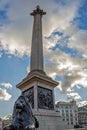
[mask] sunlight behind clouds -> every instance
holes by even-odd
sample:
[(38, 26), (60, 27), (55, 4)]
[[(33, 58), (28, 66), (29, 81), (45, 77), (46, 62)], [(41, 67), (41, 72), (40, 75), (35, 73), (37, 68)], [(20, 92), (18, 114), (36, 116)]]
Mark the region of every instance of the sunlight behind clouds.
[[(59, 90), (63, 92), (64, 93), (66, 93), (74, 91), (75, 86), (80, 89), (80, 87), (84, 87), (87, 88), (87, 74), (86, 76), (87, 70), (87, 30), (85, 30), (78, 27), (79, 23), (75, 19), (79, 17), (79, 10), (82, 5), (83, 5), (83, 1), (81, 0), (74, 0), (72, 1), (66, 0), (64, 5), (59, 0), (57, 4), (57, 2), (53, 0), (50, 0), (50, 2), (46, 0), (42, 1), (36, 0), (26, 0), (26, 2), (23, 0), (18, 0), (12, 1), (10, 0), (6, 1), (1, 0), (0, 7), (1, 10), (5, 10), (7, 20), (3, 23), (4, 22), (0, 23), (0, 58), (2, 58), (4, 53), (7, 55), (12, 55), (14, 56), (23, 58), (23, 56), (30, 56), (31, 45), (32, 39), (32, 35), (33, 17), (30, 16), (31, 11), (36, 7), (37, 3), (40, 5), (43, 10), (47, 12), (46, 16), (43, 17), (43, 43), (44, 49), (45, 69), (46, 73), (54, 79), (58, 80), (60, 83)], [(6, 91), (0, 90), (6, 94)], [(27, 69), (29, 73), (29, 68), (27, 68)], [(7, 3), (9, 5), (6, 7)], [(75, 96), (75, 95), (73, 97), (77, 98)], [(2, 18), (4, 17), (3, 15)]]
[(80, 95), (78, 93), (74, 92), (70, 93), (67, 94), (69, 100), (70, 98), (72, 101), (72, 99), (76, 100), (77, 99), (81, 99)]
[(9, 89), (7, 88), (12, 88), (12, 84), (10, 83), (2, 82), (1, 84), (0, 82), (1, 87), (2, 85), (3, 87)]
[(7, 91), (6, 89), (1, 89), (0, 87), (0, 100), (4, 100), (8, 101), (11, 97), (11, 96)]

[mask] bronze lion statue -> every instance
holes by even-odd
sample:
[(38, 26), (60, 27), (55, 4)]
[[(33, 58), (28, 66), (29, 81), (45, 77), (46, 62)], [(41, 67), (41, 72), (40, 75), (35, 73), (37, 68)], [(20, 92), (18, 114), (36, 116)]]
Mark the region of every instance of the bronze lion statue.
[(35, 116), (33, 115), (31, 106), (29, 102), (27, 101), (27, 97), (25, 97), (22, 93), (21, 97), (20, 95), (14, 105), (13, 116), (13, 118), (11, 124), (7, 125), (9, 126), (4, 127), (4, 130), (36, 130), (34, 129), (39, 127), (39, 124)]

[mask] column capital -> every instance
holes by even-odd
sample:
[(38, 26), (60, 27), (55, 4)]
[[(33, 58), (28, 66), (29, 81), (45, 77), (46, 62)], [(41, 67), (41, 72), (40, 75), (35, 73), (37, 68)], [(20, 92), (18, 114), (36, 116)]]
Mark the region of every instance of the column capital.
[(30, 13), (30, 15), (34, 15), (33, 16), (37, 14), (44, 15), (47, 13), (45, 12), (41, 9), (39, 5), (37, 5), (35, 11), (34, 9), (32, 13)]

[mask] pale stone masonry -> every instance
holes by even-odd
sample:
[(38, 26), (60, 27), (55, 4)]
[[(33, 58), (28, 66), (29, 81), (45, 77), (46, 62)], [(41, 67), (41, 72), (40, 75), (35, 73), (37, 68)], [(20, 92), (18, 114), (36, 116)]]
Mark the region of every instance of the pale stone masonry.
[(60, 114), (62, 118), (62, 120), (67, 122), (68, 128), (75, 128), (73, 127), (79, 124), (78, 121), (78, 107), (76, 103), (77, 102), (73, 100), (73, 101), (68, 102), (64, 102), (62, 101), (57, 103), (56, 106), (56, 110), (61, 112), (60, 113)]
[(42, 16), (46, 14), (38, 5), (34, 11), (30, 14), (34, 16), (33, 30), (32, 37), (31, 58), (30, 63), (30, 71), (26, 78), (24, 78), (18, 85), (17, 83), (17, 88), (21, 89), (22, 93), (28, 97), (29, 102), (30, 102), (33, 109), (33, 112), (35, 116), (36, 116), (38, 120), (40, 125), (38, 129), (36, 130), (62, 130), (66, 129), (66, 125), (64, 121), (63, 123), (59, 114), (59, 112), (55, 112), (54, 108), (55, 102), (54, 89), (57, 85), (58, 87), (59, 82), (56, 81), (51, 78), (44, 72), (43, 56), (43, 52), (42, 35)]
[(42, 16), (46, 14), (47, 13), (43, 11), (43, 9), (42, 11), (38, 5), (35, 11), (34, 9), (32, 13), (30, 14), (33, 16), (34, 16), (33, 30), (32, 39), (31, 55), (30, 70), (30, 71), (35, 70), (42, 70), (43, 72), (43, 51), (42, 36)]
[(78, 121), (80, 126), (86, 128), (87, 128), (87, 106), (81, 106), (83, 107), (79, 107), (78, 110)]

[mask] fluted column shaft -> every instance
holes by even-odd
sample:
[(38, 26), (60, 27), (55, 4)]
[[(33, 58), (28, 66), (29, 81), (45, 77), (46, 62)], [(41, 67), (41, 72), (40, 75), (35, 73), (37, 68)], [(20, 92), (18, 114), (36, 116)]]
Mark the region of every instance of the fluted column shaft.
[(37, 6), (36, 10), (35, 10), (30, 14), (34, 16), (33, 30), (32, 39), (31, 54), (30, 67), (30, 71), (35, 70), (42, 70), (43, 71), (44, 70), (43, 63), (43, 50), (42, 35), (42, 15), (43, 15), (46, 13), (42, 11), (44, 10), (41, 10), (39, 6)]

